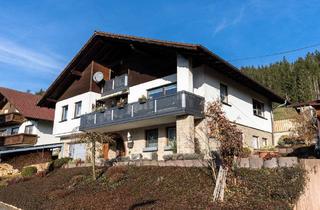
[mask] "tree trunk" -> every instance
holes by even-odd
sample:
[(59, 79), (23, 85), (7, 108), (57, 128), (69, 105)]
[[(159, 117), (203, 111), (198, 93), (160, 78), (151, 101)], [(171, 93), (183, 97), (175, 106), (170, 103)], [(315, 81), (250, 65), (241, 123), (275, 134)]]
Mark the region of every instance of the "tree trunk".
[(96, 180), (96, 175), (95, 170), (96, 172), (95, 162), (96, 146), (96, 142), (94, 141), (92, 141), (92, 149), (91, 153), (92, 169), (92, 176), (93, 180)]

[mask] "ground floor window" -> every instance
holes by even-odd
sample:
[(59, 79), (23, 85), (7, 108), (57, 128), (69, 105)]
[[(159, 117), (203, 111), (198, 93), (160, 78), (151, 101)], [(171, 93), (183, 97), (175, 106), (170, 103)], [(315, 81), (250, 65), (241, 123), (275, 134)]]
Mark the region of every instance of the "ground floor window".
[(173, 147), (176, 143), (176, 127), (168, 127), (167, 130), (167, 141), (168, 139), (167, 145)]
[(262, 142), (263, 146), (268, 146), (268, 143), (267, 138), (262, 138)]
[(150, 130), (146, 130), (146, 147), (157, 147), (158, 145), (158, 129), (154, 129)]
[(252, 139), (252, 148), (257, 149), (259, 149), (259, 137), (257, 136), (253, 136)]

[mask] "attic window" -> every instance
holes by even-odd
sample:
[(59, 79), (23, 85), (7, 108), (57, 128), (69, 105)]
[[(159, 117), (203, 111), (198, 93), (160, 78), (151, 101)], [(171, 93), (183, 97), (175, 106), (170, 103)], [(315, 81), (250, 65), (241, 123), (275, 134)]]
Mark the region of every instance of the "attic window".
[(264, 119), (264, 104), (254, 99), (253, 100), (253, 114), (256, 116), (263, 117)]

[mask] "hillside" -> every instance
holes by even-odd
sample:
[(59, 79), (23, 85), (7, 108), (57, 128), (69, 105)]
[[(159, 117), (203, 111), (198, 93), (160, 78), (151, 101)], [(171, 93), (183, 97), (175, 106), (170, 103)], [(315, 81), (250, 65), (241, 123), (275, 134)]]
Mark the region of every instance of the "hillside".
[(304, 58), (299, 58), (295, 61), (291, 63), (286, 60), (285, 58), (281, 61), (264, 66), (253, 67), (253, 66), (242, 67), (241, 70), (243, 72), (254, 79), (260, 82), (280, 95), (284, 97), (286, 96), (293, 102), (300, 102), (304, 101), (313, 100), (320, 95), (320, 51), (316, 51), (312, 53), (308, 53)]
[(304, 184), (303, 171), (299, 168), (260, 169), (262, 170), (237, 169), (234, 177), (228, 181), (225, 197), (225, 202), (221, 204), (212, 204), (213, 182), (211, 177), (200, 168), (164, 167), (133, 167), (119, 166), (110, 168), (102, 174), (96, 182), (91, 181), (89, 173), (91, 169), (87, 168), (59, 169), (50, 173), (44, 177), (35, 177), (4, 187), (0, 190), (0, 200), (26, 210), (49, 209), (110, 209), (114, 210), (149, 209), (251, 209), (257, 210), (262, 209), (290, 209), (299, 196)]

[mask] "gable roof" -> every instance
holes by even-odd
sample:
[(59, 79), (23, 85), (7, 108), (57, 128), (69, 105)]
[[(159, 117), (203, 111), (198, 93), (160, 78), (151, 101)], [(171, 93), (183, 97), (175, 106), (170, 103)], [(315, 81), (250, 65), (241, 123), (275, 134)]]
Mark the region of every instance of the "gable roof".
[(41, 96), (36, 95), (6, 88), (2, 87), (0, 87), (0, 94), (4, 96), (25, 118), (37, 119), (41, 120), (52, 121), (54, 120), (54, 110), (52, 109), (37, 106), (37, 102), (40, 100)]
[[(92, 36), (71, 61), (57, 78), (51, 85), (39, 102), (38, 105), (42, 106), (53, 107), (53, 105), (57, 99), (59, 94), (61, 95), (76, 78), (74, 75), (72, 78), (72, 72), (80, 69), (75, 69), (77, 65), (87, 56), (97, 52), (103, 47), (97, 49), (93, 48), (98, 45), (102, 45), (107, 42), (118, 42), (125, 43), (129, 45), (134, 44), (139, 44), (150, 47), (156, 47), (159, 49), (164, 49), (198, 58), (212, 66), (214, 66), (216, 70), (222, 73), (248, 87), (260, 93), (275, 102), (282, 103), (285, 101), (282, 97), (278, 95), (271, 90), (247, 76), (234, 66), (226, 61), (203, 46), (198, 44), (190, 44), (178, 42), (166, 41), (159, 40), (126, 35), (123, 35), (96, 31)], [(69, 82), (65, 81), (69, 80)]]

